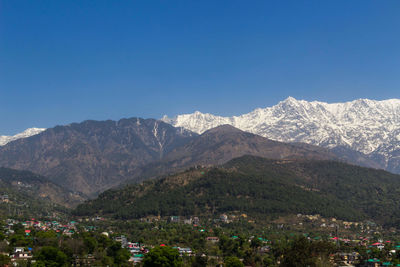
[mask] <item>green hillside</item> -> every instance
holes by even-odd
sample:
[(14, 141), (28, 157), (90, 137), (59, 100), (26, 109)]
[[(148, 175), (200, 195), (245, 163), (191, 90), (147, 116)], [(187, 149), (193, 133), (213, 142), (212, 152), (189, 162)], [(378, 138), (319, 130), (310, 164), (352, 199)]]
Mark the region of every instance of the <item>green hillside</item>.
[(72, 207), (83, 201), (83, 198), (79, 195), (63, 188), (53, 183), (44, 177), (28, 171), (20, 171), (7, 168), (0, 168), (0, 215), (7, 216), (20, 216), (24, 217), (31, 216), (35, 217), (53, 215), (54, 212), (58, 213), (59, 212), (63, 213), (66, 211), (66, 207)]
[(78, 215), (89, 215), (100, 214), (122, 219), (138, 218), (150, 215), (192, 215), (209, 216), (227, 212), (239, 211), (254, 216), (271, 216), (300, 213), (307, 214), (320, 214), (326, 217), (334, 217), (347, 220), (353, 220), (373, 219), (384, 224), (395, 224), (400, 214), (400, 176), (383, 171), (359, 167), (342, 163), (329, 161), (301, 161), (291, 160), (279, 161), (250, 156), (245, 156), (232, 160), (220, 168), (193, 169), (158, 180), (148, 181), (141, 184), (127, 186), (121, 189), (105, 191), (96, 199), (80, 205), (74, 212)]

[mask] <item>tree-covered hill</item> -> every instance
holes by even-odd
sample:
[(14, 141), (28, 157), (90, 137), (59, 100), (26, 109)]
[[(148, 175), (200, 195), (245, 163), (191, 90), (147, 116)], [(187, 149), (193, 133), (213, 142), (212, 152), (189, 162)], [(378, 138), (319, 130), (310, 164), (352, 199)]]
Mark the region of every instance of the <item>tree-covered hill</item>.
[(28, 171), (20, 171), (7, 168), (0, 168), (0, 214), (10, 216), (14, 215), (31, 216), (38, 216), (51, 214), (53, 211), (62, 210), (66, 207), (72, 207), (83, 201), (84, 199), (81, 195), (65, 189), (58, 185), (50, 181), (46, 178)]
[(233, 160), (218, 168), (193, 169), (157, 180), (147, 181), (141, 184), (127, 186), (121, 189), (105, 191), (96, 199), (81, 204), (74, 212), (78, 215), (88, 215), (101, 214), (123, 219), (138, 218), (150, 215), (212, 215), (227, 212), (239, 211), (253, 216), (278, 215), (302, 213), (307, 214), (320, 214), (327, 217), (335, 217), (347, 220), (356, 220), (371, 219), (388, 224), (395, 224), (400, 216), (400, 176), (379, 170), (364, 168), (337, 162), (325, 161), (272, 160), (251, 156), (244, 156)]

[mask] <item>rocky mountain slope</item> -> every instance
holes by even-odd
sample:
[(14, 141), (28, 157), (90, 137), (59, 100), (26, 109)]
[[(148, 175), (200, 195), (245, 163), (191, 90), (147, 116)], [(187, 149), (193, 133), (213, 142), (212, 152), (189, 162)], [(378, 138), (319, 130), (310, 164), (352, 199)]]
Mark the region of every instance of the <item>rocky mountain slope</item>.
[(303, 213), (304, 214), (320, 214), (326, 217), (332, 217), (354, 221), (372, 219), (387, 225), (395, 225), (399, 223), (400, 209), (400, 176), (381, 170), (370, 169), (333, 161), (297, 160), (272, 160), (251, 156), (245, 156), (231, 160), (221, 167), (195, 168), (157, 180), (146, 181), (142, 184), (130, 185), (119, 189), (109, 190), (101, 194), (97, 199), (88, 201), (77, 208), (75, 212), (78, 215), (97, 215), (110, 216), (121, 219), (139, 218), (151, 215), (170, 216), (174, 215), (191, 216), (217, 216), (223, 213), (235, 212), (239, 214), (244, 213), (256, 217)]
[(195, 134), (183, 129), (175, 128), (168, 124), (151, 119), (146, 120), (138, 118), (132, 118), (115, 121), (89, 121), (51, 128), (39, 134), (11, 142), (4, 146), (0, 147), (0, 166), (23, 170), (29, 170), (54, 179), (55, 182), (69, 189), (90, 195), (112, 187), (127, 179), (135, 176), (138, 168), (163, 157), (163, 155), (182, 143), (189, 141)]
[(229, 124), (239, 129), (266, 137), (270, 139), (285, 142), (301, 142), (329, 148), (334, 148), (338, 151), (348, 151), (345, 153), (352, 153), (350, 149), (365, 154), (370, 159), (376, 162), (380, 167), (393, 172), (400, 173), (400, 99), (395, 99), (380, 101), (361, 99), (344, 103), (336, 103), (330, 104), (316, 101), (310, 102), (299, 100), (290, 97), (272, 107), (256, 109), (252, 112), (240, 116), (224, 117), (196, 112), (192, 114), (179, 115), (171, 119), (165, 116), (161, 119), (177, 127), (182, 127), (197, 133), (201, 133), (218, 125)]
[(275, 141), (250, 133), (242, 131), (229, 125), (221, 125), (205, 132), (185, 144), (178, 146), (163, 157), (161, 160), (145, 166), (142, 169), (140, 179), (144, 179), (177, 172), (193, 166), (201, 165), (202, 166), (217, 166), (225, 163), (234, 158), (246, 155), (250, 155), (263, 157), (271, 159), (309, 159), (346, 161), (346, 159), (340, 157), (330, 150), (310, 145), (302, 144), (289, 144)]

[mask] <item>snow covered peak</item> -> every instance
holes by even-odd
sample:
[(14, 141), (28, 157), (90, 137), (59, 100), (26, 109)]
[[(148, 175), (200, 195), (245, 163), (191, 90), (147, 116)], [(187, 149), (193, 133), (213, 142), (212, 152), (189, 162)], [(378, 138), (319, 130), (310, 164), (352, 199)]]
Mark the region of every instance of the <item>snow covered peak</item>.
[(0, 136), (0, 146), (2, 146), (10, 142), (18, 139), (25, 138), (38, 134), (47, 129), (44, 128), (29, 128), (27, 129), (21, 133), (17, 134), (13, 136)]
[(302, 142), (332, 148), (342, 146), (367, 154), (376, 153), (387, 154), (390, 146), (390, 151), (400, 151), (400, 99), (392, 99), (380, 101), (365, 99), (358, 99), (353, 101), (341, 103), (328, 103), (316, 101), (310, 102), (289, 97), (274, 106), (265, 108), (259, 108), (249, 113), (238, 116), (224, 117), (197, 112), (190, 114), (179, 115), (172, 119), (161, 119), (166, 122), (201, 134), (208, 129), (225, 124), (229, 124), (239, 129), (260, 135), (274, 140), (286, 142)]
[(202, 133), (212, 128), (225, 124), (232, 124), (229, 118), (220, 117), (207, 113), (202, 113), (198, 111), (191, 114), (183, 114), (178, 116), (174, 118), (168, 118), (165, 114), (161, 120), (167, 123), (169, 123), (177, 127), (182, 127), (186, 129), (197, 129), (193, 132)]
[(290, 96), (288, 97), (284, 100), (279, 102), (278, 105), (280, 104), (289, 105), (295, 105), (300, 104), (298, 103), (302, 101), (300, 100), (298, 100), (293, 97)]

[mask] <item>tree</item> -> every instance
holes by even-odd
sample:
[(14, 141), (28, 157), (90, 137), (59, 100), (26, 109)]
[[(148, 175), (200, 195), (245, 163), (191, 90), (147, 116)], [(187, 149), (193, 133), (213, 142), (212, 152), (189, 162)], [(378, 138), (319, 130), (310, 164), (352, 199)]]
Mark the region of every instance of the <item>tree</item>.
[(301, 237), (294, 240), (292, 244), (284, 251), (283, 258), (280, 266), (289, 267), (298, 267), (311, 266), (315, 266), (315, 260), (312, 253), (312, 249), (311, 242), (304, 237)]
[(83, 240), (84, 242), (85, 247), (86, 247), (89, 254), (92, 254), (97, 246), (98, 246), (98, 242), (97, 241), (94, 237), (90, 236), (85, 236)]
[(203, 255), (205, 256), (200, 255), (196, 255), (196, 258), (195, 256), (194, 260), (191, 265), (193, 267), (202, 267), (207, 266), (208, 259), (207, 256)]
[(281, 266), (288, 267), (293, 267), (316, 266), (322, 262), (326, 263), (330, 253), (334, 252), (335, 247), (331, 244), (323, 241), (313, 242), (308, 240), (302, 236), (294, 240), (288, 248), (286, 248), (283, 254), (283, 258), (281, 262)]
[(40, 231), (35, 233), (35, 244), (39, 246), (53, 246), (53, 247), (57, 246), (57, 233), (54, 231)]
[(224, 257), (225, 256), (233, 255), (240, 256), (240, 245), (238, 241), (231, 238), (229, 238), (225, 236), (221, 236), (219, 242), (219, 247), (223, 253)]
[(66, 266), (67, 264), (67, 256), (61, 251), (57, 248), (55, 247), (44, 246), (38, 253), (35, 258), (37, 261), (39, 265), (43, 263), (46, 267), (59, 267)]
[(234, 257), (227, 257), (226, 259), (225, 257), (224, 263), (225, 267), (242, 267), (245, 265), (238, 259), (240, 258)]
[(261, 240), (257, 238), (253, 238), (251, 241), (250, 246), (252, 249), (256, 249), (262, 246), (262, 244), (263, 244)]
[(10, 245), (14, 247), (19, 246), (24, 247), (33, 245), (32, 244), (32, 240), (27, 238), (25, 234), (13, 234), (9, 239)]
[(247, 266), (258, 266), (262, 261), (262, 257), (255, 251), (257, 250), (247, 249), (244, 254), (243, 263)]
[(146, 254), (143, 260), (143, 266), (146, 267), (174, 267), (181, 266), (182, 264), (182, 260), (179, 256), (179, 251), (176, 249), (167, 246), (163, 247), (159, 246), (161, 247), (156, 247), (151, 250), (150, 251), (150, 252)]
[(107, 250), (107, 256), (111, 257), (114, 259), (114, 263), (118, 266), (119, 266), (125, 263), (129, 260), (130, 256), (129, 251), (126, 249), (122, 248), (120, 243), (116, 242), (114, 242)]
[(5, 238), (5, 237), (4, 233), (0, 232), (0, 241), (4, 240)]
[(11, 261), (9, 256), (1, 254), (0, 255), (0, 266), (5, 266), (9, 265)]

